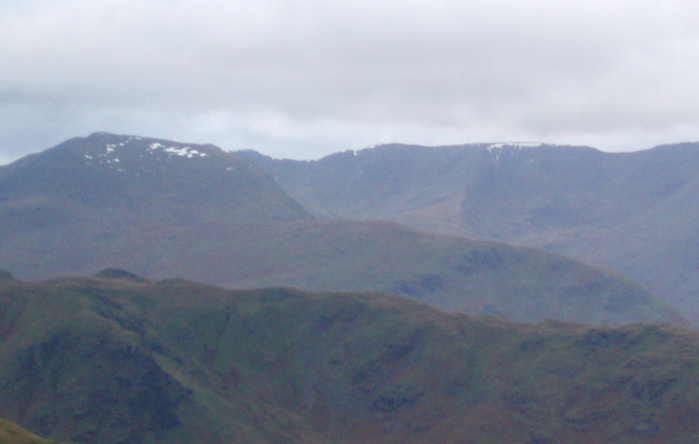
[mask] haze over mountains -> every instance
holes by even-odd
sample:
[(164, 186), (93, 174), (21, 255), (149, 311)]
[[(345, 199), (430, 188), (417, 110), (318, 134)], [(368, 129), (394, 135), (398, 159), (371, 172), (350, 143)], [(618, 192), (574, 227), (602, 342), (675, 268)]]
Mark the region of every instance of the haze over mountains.
[[(314, 291), (380, 291), (409, 297), (449, 311), (497, 314), (516, 321), (535, 321), (550, 318), (596, 323), (619, 323), (644, 321), (683, 322), (682, 317), (643, 288), (621, 276), (558, 256), (525, 248), (421, 232), (388, 222), (356, 222), (345, 220), (316, 220), (259, 168), (242, 157), (211, 146), (190, 145), (154, 139), (99, 133), (73, 140), (0, 168), (0, 266), (23, 279), (43, 279), (69, 274), (91, 274), (102, 268), (121, 267), (152, 278), (179, 277), (230, 287), (291, 286)], [(411, 189), (410, 183), (424, 183), (419, 171), (401, 167), (410, 164), (410, 157), (398, 158), (390, 171), (371, 170), (366, 182), (356, 179), (363, 175), (341, 167), (348, 154), (336, 156), (341, 169), (325, 171), (328, 179), (317, 181), (317, 186), (332, 195), (334, 189), (361, 197), (380, 185), (385, 190), (374, 192), (374, 206), (396, 207), (401, 202), (391, 197)], [(424, 199), (444, 200), (439, 189), (451, 190), (447, 176)], [(363, 203), (347, 199), (349, 208), (360, 216)], [(476, 156), (493, 155), (492, 149), (471, 154)], [(305, 204), (316, 213), (320, 206)], [(489, 196), (488, 186), (481, 191)]]
[(37, 283), (21, 283), (7, 274), (0, 275), (0, 415), (44, 437), (80, 443), (213, 443), (217, 442), (298, 443), (570, 442), (694, 442), (699, 436), (699, 332), (682, 328), (647, 324), (618, 327), (596, 327), (553, 321), (532, 325), (510, 323), (498, 318), (448, 314), (406, 299), (372, 293), (312, 294), (286, 289), (232, 291), (176, 279), (155, 282), (118, 270), (104, 270), (95, 277), (75, 277)]
[[(277, 161), (252, 152), (229, 153), (213, 146), (100, 133), (69, 141), (0, 168), (0, 419), (0, 433), (43, 443), (13, 422), (45, 438), (80, 443), (214, 442), (297, 443), (570, 442), (696, 442), (699, 438), (699, 332), (673, 324), (691, 324), (670, 305), (625, 276), (550, 252), (492, 241), (498, 239), (605, 260), (627, 271), (654, 270), (645, 280), (657, 285), (667, 278), (690, 289), (694, 280), (697, 146), (688, 145), (617, 156), (582, 147), (484, 145), (437, 148), (390, 146), (334, 155), (316, 162)], [(697, 306), (690, 292), (684, 299), (661, 294), (684, 311)]]
[(686, 143), (630, 153), (604, 153), (589, 147), (552, 146), (537, 144), (482, 144), (431, 148), (406, 145), (386, 145), (354, 152), (338, 153), (316, 161), (275, 160), (250, 151), (238, 152), (270, 173), (280, 186), (312, 213), (321, 217), (345, 217), (392, 220), (415, 228), (479, 239), (495, 240), (543, 249), (617, 270), (645, 286), (695, 321), (699, 320), (699, 216), (699, 143)]

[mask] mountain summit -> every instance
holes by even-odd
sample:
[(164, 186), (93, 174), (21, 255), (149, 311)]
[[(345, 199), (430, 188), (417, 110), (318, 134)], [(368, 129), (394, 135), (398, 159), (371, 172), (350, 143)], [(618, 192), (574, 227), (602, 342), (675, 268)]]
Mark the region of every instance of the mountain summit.
[(93, 274), (105, 269), (127, 269), (147, 279), (177, 277), (233, 288), (286, 286), (313, 291), (373, 291), (405, 296), (445, 310), (474, 314), (487, 313), (518, 321), (536, 321), (551, 318), (590, 323), (622, 323), (642, 321), (683, 322), (680, 317), (646, 290), (623, 277), (552, 254), (490, 242), (478, 242), (453, 236), (428, 234), (395, 223), (378, 221), (315, 220), (262, 170), (244, 158), (209, 145), (184, 144), (165, 140), (97, 133), (84, 138), (76, 138), (0, 169), (0, 266), (23, 280), (49, 279), (62, 275)]
[[(68, 207), (83, 211), (125, 211), (130, 214), (138, 211), (140, 218), (165, 219), (185, 213), (205, 222), (240, 220), (293, 220), (310, 218), (303, 209), (283, 192), (264, 172), (247, 160), (212, 145), (197, 145), (131, 136), (121, 136), (105, 133), (96, 133), (84, 138), (74, 138), (44, 152), (26, 157), (4, 168), (0, 174), (0, 201), (13, 210), (1, 216), (5, 223), (49, 224), (67, 217)], [(179, 222), (186, 224), (186, 219)]]
[(191, 248), (191, 239), (197, 238), (216, 243), (214, 232), (221, 226), (289, 221), (310, 220), (310, 216), (264, 172), (247, 160), (211, 145), (184, 144), (158, 139), (97, 133), (83, 138), (74, 138), (48, 150), (28, 156), (0, 169), (0, 228), (2, 267), (24, 278), (52, 277), (59, 274), (81, 272), (93, 273), (104, 268), (123, 266), (146, 273), (153, 262)]

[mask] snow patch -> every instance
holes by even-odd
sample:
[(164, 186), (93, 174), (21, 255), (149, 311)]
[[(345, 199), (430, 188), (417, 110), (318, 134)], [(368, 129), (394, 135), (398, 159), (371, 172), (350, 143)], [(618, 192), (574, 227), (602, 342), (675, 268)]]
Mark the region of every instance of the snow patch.
[(196, 157), (205, 157), (208, 155), (199, 151), (188, 146), (182, 147), (171, 146), (167, 147), (157, 142), (149, 144), (149, 148), (151, 151), (156, 150), (160, 150), (166, 153), (170, 156), (176, 156), (185, 157), (190, 159)]
[[(543, 146), (544, 144), (540, 142), (513, 142), (511, 143), (497, 143), (488, 145), (486, 148), (488, 152), (493, 155), (493, 163), (498, 164), (500, 160), (500, 156), (504, 153), (512, 154), (517, 151), (521, 151), (526, 148), (537, 148)], [(530, 157), (529, 162), (534, 162)]]
[(488, 151), (491, 152), (496, 149), (501, 149), (505, 147), (512, 148), (517, 149), (515, 150), (520, 150), (524, 148), (535, 148), (540, 147), (544, 144), (540, 142), (514, 142), (510, 143), (498, 143), (489, 145), (487, 148)]
[(189, 147), (178, 148), (176, 147), (169, 147), (164, 150), (166, 153), (170, 153), (178, 156), (190, 158), (194, 157), (194, 154), (190, 151)]

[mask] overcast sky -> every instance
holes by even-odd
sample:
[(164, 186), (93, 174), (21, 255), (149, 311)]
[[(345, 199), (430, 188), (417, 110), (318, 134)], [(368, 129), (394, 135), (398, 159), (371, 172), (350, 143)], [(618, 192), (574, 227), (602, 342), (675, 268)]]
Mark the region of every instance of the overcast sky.
[(0, 2), (0, 164), (60, 143), (67, 138), (103, 131), (217, 145), (230, 150), (251, 148), (276, 157), (317, 158), (329, 153), (389, 142), (435, 145), (480, 142), (533, 141), (594, 146), (605, 151), (639, 150), (659, 144), (699, 139), (699, 2), (692, 0), (576, 0), (402, 1), (226, 0), (23, 0)]

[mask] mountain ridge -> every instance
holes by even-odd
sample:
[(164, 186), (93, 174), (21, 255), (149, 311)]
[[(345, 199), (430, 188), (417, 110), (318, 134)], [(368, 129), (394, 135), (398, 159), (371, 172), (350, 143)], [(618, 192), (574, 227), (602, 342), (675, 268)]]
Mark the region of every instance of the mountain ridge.
[(471, 313), (494, 313), (516, 321), (535, 321), (551, 318), (597, 323), (620, 323), (644, 321), (686, 322), (680, 315), (641, 287), (618, 275), (546, 253), (510, 246), (418, 232), (392, 222), (336, 220), (315, 220), (275, 183), (274, 179), (245, 159), (215, 148), (144, 138), (97, 133), (85, 138), (72, 139), (43, 153), (9, 166), (0, 176), (0, 267), (13, 271), (21, 279), (44, 279), (69, 274), (91, 274), (103, 268), (123, 268), (151, 278), (179, 277), (229, 287), (291, 286), (310, 291), (375, 291), (407, 296), (443, 309)]
[(413, 301), (377, 293), (311, 294), (291, 289), (227, 290), (178, 279), (154, 281), (90, 277), (71, 277), (36, 283), (0, 282), (0, 388), (0, 415), (51, 438), (83, 442), (292, 442), (539, 442), (543, 441), (588, 442), (595, 440), (621, 442), (691, 440), (699, 434), (695, 418), (699, 410), (699, 334), (688, 329), (651, 324), (601, 327), (553, 321), (530, 325), (513, 323), (494, 317), (448, 314)]
[[(699, 317), (699, 305), (692, 302), (692, 295), (699, 291), (699, 271), (691, 260), (680, 260), (684, 256), (691, 257), (687, 248), (699, 242), (697, 226), (690, 221), (696, 217), (697, 204), (692, 196), (681, 190), (699, 181), (699, 143), (681, 143), (628, 153), (604, 153), (593, 148), (543, 145), (535, 148), (502, 146), (494, 149), (488, 144), (436, 147), (405, 145), (386, 145), (351, 153), (338, 153), (313, 162), (278, 160), (249, 152), (239, 152), (270, 173), (285, 190), (318, 217), (335, 218), (351, 216), (361, 220), (385, 219), (428, 231), (499, 241), (542, 249), (615, 270), (639, 282), (697, 321)], [(667, 227), (663, 236), (654, 235), (655, 226)], [(674, 220), (680, 221), (675, 234), (670, 230)], [(682, 194), (685, 203), (671, 205)]]
[[(76, 205), (86, 204), (97, 205), (108, 203), (101, 197), (109, 195), (115, 197), (108, 204), (130, 207), (138, 203), (137, 209), (146, 212), (150, 203), (161, 203), (196, 206), (203, 197), (218, 204), (217, 211), (235, 218), (238, 207), (254, 206), (244, 217), (274, 218), (291, 220), (308, 218), (302, 208), (275, 185), (268, 176), (248, 161), (210, 145), (197, 145), (131, 136), (121, 136), (104, 133), (96, 133), (84, 138), (74, 138), (36, 155), (29, 156), (7, 166), (0, 179), (2, 183), (0, 198), (11, 199), (18, 183), (22, 183), (21, 193), (68, 199)], [(266, 211), (273, 210), (271, 214), (254, 215), (255, 200), (267, 199)], [(25, 174), (42, 175), (29, 185), (21, 179)], [(248, 193), (255, 192), (251, 197), (237, 191), (244, 186)], [(141, 190), (149, 188), (151, 192), (147, 195)], [(196, 181), (187, 179), (196, 175)], [(212, 211), (204, 209), (210, 216)]]

